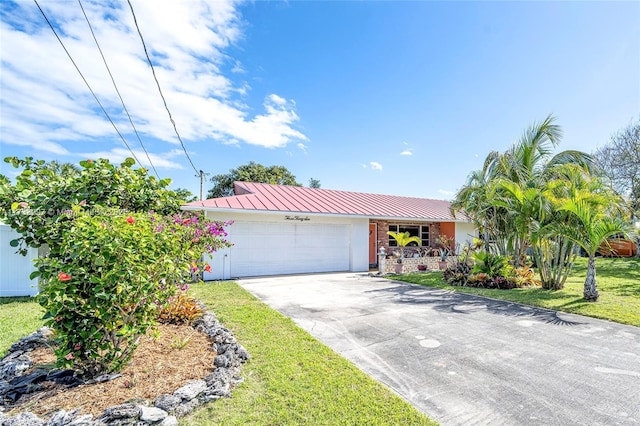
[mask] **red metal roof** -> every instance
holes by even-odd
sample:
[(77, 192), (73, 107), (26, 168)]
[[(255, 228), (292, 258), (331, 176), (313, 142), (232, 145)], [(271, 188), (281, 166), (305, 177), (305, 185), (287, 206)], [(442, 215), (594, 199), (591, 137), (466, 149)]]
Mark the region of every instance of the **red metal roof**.
[(309, 214), (324, 214), (358, 216), (373, 218), (413, 219), (451, 221), (468, 221), (464, 215), (459, 214), (454, 218), (450, 210), (450, 203), (444, 200), (440, 200), (335, 190), (245, 182), (234, 182), (235, 196), (216, 198), (188, 203), (183, 206), (190, 209), (221, 210), (266, 211)]

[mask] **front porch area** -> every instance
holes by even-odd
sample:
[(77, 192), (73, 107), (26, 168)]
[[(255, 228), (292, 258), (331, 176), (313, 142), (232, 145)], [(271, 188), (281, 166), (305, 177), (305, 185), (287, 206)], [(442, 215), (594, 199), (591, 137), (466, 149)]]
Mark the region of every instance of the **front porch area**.
[(418, 237), (421, 241), (421, 245), (413, 244), (404, 248), (404, 261), (407, 265), (406, 270), (413, 268), (417, 272), (417, 265), (426, 265), (428, 269), (438, 269), (438, 262), (440, 258), (441, 248), (437, 241), (442, 234), (454, 240), (452, 248), (455, 247), (456, 227), (455, 222), (407, 221), (396, 221), (369, 219), (369, 263), (372, 268), (379, 266), (379, 262), (381, 250), (386, 254), (387, 265), (392, 264), (391, 271), (393, 271), (400, 251), (396, 241), (388, 235), (388, 231), (397, 232), (408, 232), (410, 236)]

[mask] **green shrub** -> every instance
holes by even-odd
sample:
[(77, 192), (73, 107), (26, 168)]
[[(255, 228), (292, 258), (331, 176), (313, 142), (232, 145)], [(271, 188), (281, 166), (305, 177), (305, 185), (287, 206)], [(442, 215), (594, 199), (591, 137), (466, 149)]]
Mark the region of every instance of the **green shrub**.
[(485, 251), (480, 251), (471, 255), (475, 263), (472, 270), (473, 273), (485, 273), (491, 277), (495, 277), (499, 276), (504, 277), (508, 277), (511, 271), (510, 258), (509, 256), (496, 255)]
[(156, 317), (183, 284), (191, 280), (192, 273), (209, 266), (195, 262), (205, 250), (211, 251), (226, 243), (220, 239), (222, 224), (210, 222), (194, 215), (165, 217), (141, 213), (125, 215), (89, 214), (79, 211), (64, 231), (58, 249), (47, 257), (37, 260), (38, 271), (32, 275), (42, 277), (44, 285), (38, 302), (45, 308), (46, 323), (54, 330), (58, 345), (56, 352), (59, 366), (76, 369), (87, 377), (119, 370), (129, 359), (139, 340), (156, 321)]
[(206, 251), (211, 253), (228, 244), (225, 240), (224, 224), (210, 221), (201, 215), (189, 213), (179, 214), (180, 196), (165, 188), (172, 182), (168, 179), (156, 180), (144, 168), (133, 169), (134, 162), (130, 157), (117, 167), (103, 159), (81, 161), (79, 167), (12, 157), (4, 161), (23, 169), (14, 186), (6, 179), (0, 180), (0, 218), (22, 235), (10, 244), (24, 254), (28, 247), (47, 247), (46, 254), (36, 261), (37, 271), (32, 274), (32, 278), (40, 277), (42, 290), (39, 301), (44, 308), (46, 323), (54, 329), (58, 344), (56, 352), (59, 366), (77, 369), (87, 377), (120, 369), (130, 357), (140, 338), (155, 323), (158, 312), (182, 284), (190, 281), (197, 272), (211, 267), (198, 261)]
[(182, 284), (190, 281), (195, 273), (211, 267), (198, 261), (205, 252), (212, 252), (225, 245), (223, 224), (209, 221), (200, 214), (177, 214), (181, 201), (180, 196), (167, 189), (170, 179), (155, 180), (142, 168), (133, 169), (134, 161), (128, 158), (118, 167), (103, 159), (82, 161), (79, 168), (65, 165), (64, 170), (56, 164), (11, 157), (4, 161), (22, 169), (13, 186), (7, 179), (0, 179), (0, 218), (22, 235), (10, 244), (24, 254), (28, 247), (45, 247), (47, 254), (36, 261), (37, 271), (32, 274), (32, 278), (40, 277), (42, 290), (39, 301), (44, 308), (46, 323), (54, 329), (57, 342), (58, 365), (75, 369), (87, 377), (120, 369), (130, 357), (140, 338), (155, 322), (158, 312)]

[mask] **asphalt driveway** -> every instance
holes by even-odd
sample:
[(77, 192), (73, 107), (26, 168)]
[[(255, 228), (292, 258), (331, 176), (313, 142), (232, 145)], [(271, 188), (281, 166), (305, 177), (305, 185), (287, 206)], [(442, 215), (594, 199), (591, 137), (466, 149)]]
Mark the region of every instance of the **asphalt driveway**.
[(396, 282), (357, 273), (343, 273), (243, 279), (239, 283), (266, 303), (292, 319), (304, 329), (379, 381), (386, 384), (418, 408), (445, 425), (640, 425), (640, 329), (591, 318), (539, 309), (511, 303)]

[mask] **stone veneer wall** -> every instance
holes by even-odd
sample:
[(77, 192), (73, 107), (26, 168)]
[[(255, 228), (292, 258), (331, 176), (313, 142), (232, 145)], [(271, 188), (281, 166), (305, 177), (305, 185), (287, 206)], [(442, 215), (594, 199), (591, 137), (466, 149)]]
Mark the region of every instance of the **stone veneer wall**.
[[(417, 258), (406, 258), (402, 260), (403, 268), (402, 273), (409, 273), (418, 272), (418, 265), (426, 265), (428, 271), (439, 270), (440, 257), (421, 257)], [(397, 264), (397, 259), (393, 258), (389, 258), (382, 261), (379, 260), (379, 270), (382, 275), (391, 274), (395, 274), (395, 267)], [(447, 267), (453, 266), (457, 256), (449, 256), (447, 259)]]

